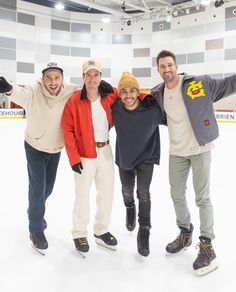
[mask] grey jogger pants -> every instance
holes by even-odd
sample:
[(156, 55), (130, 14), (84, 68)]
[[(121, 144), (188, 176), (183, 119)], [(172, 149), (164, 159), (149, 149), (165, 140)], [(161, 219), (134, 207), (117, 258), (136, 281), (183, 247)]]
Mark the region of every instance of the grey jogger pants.
[(169, 156), (169, 178), (171, 191), (171, 195), (174, 205), (176, 216), (177, 223), (178, 227), (189, 228), (190, 224), (190, 214), (186, 198), (186, 186), (189, 173), (191, 166), (192, 172), (193, 185), (195, 193), (195, 202), (199, 209), (200, 223), (200, 235), (212, 239), (214, 238), (213, 223), (213, 209), (210, 197), (210, 173), (211, 155), (211, 151), (207, 152), (198, 154), (185, 157), (178, 156), (172, 155)]

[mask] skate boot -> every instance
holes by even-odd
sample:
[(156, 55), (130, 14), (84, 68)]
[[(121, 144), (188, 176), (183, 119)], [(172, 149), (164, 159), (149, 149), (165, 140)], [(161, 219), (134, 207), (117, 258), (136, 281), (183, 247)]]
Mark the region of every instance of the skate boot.
[(105, 233), (101, 235), (98, 235), (94, 234), (95, 240), (95, 241), (97, 244), (108, 248), (108, 249), (115, 250), (117, 249), (117, 239), (109, 232)]
[(200, 242), (197, 246), (199, 248), (199, 252), (197, 257), (193, 264), (193, 268), (195, 271), (197, 275), (204, 275), (218, 268), (218, 265), (216, 261), (216, 255), (213, 248), (210, 238), (200, 237), (199, 236)]
[(135, 229), (136, 225), (136, 207), (134, 203), (131, 207), (126, 207), (126, 227), (128, 231), (133, 231)]
[(138, 232), (137, 238), (137, 242), (138, 252), (141, 256), (146, 257), (148, 256), (150, 252), (149, 247), (149, 241), (150, 231), (150, 227), (146, 226), (140, 226)]
[(47, 227), (47, 223), (45, 219), (43, 219), (43, 229), (44, 231)]
[(42, 255), (44, 255), (46, 254), (46, 250), (48, 247), (48, 243), (43, 231), (39, 233), (30, 233), (30, 239), (32, 243), (32, 247)]
[(84, 259), (86, 256), (86, 254), (89, 250), (89, 245), (86, 237), (80, 237), (82, 238), (77, 238), (73, 239), (76, 249)]
[(179, 252), (183, 249), (185, 250), (187, 247), (191, 245), (192, 241), (192, 233), (194, 228), (192, 224), (190, 222), (190, 230), (188, 231), (187, 232), (186, 228), (180, 228), (180, 233), (177, 238), (166, 246), (166, 250), (168, 254), (174, 254)]

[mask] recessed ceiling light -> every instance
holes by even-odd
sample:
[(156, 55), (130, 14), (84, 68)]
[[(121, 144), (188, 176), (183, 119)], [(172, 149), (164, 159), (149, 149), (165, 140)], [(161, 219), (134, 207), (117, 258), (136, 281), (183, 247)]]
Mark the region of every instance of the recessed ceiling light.
[(59, 10), (63, 10), (65, 8), (64, 4), (59, 2), (60, 3), (56, 3), (55, 6), (55, 8)]

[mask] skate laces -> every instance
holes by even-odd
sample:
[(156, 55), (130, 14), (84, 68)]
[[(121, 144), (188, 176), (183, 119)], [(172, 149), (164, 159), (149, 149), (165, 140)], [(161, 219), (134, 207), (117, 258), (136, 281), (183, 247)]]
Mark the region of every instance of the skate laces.
[(88, 245), (88, 242), (86, 237), (82, 238), (78, 238), (79, 242), (79, 245)]
[(190, 237), (191, 237), (191, 234), (189, 234), (189, 235), (181, 231), (181, 232), (178, 237), (177, 237), (175, 241), (172, 242), (172, 244), (173, 248), (178, 248), (176, 247), (183, 246), (181, 247), (186, 248), (186, 246)]
[(208, 263), (211, 258), (211, 245), (209, 245), (205, 243), (200, 242), (200, 243), (197, 244), (195, 248), (198, 249), (199, 249), (199, 251), (196, 261), (200, 261), (203, 260), (203, 261)]

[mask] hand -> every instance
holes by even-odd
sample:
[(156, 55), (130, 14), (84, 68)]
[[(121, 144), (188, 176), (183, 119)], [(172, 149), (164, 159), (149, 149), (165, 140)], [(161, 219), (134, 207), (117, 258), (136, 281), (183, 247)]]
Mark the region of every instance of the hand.
[(10, 92), (12, 89), (13, 88), (12, 85), (7, 82), (5, 78), (1, 76), (0, 79), (0, 93), (3, 93)]
[(107, 82), (103, 80), (101, 80), (99, 87), (99, 92), (102, 97), (102, 93), (104, 96), (110, 93), (113, 93), (113, 89), (112, 85)]
[(81, 162), (79, 163), (78, 163), (72, 166), (72, 169), (73, 171), (78, 173), (81, 174), (82, 169), (83, 171), (83, 166)]
[(147, 108), (153, 106), (157, 104), (157, 101), (156, 100), (152, 95), (148, 94), (141, 102), (142, 105)]

